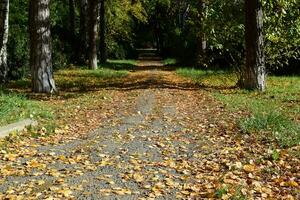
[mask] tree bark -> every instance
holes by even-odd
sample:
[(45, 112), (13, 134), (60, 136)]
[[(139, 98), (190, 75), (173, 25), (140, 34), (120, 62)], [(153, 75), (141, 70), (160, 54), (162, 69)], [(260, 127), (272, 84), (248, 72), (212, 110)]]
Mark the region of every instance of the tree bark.
[(73, 40), (75, 37), (75, 1), (73, 0), (69, 0), (69, 18), (70, 30), (70, 34), (72, 37)]
[(79, 53), (78, 57), (81, 63), (85, 63), (86, 65), (88, 46), (88, 27), (87, 29), (88, 25), (88, 1), (86, 0), (80, 0), (80, 24), (79, 37), (80, 41)]
[(263, 17), (262, 4), (261, 0), (246, 0), (245, 3), (246, 21), (245, 25), (246, 31), (245, 35), (246, 41), (246, 65), (243, 67), (240, 82), (240, 87), (247, 89), (258, 90), (262, 92), (266, 89), (266, 73), (264, 52), (263, 31), (262, 32), (263, 26)]
[(8, 40), (9, 20), (9, 0), (1, 0), (0, 7), (0, 84), (6, 83), (8, 71), (7, 58), (7, 44)]
[(98, 7), (98, 1), (94, 0), (89, 0), (89, 67), (92, 69), (97, 69), (97, 25)]
[(75, 24), (75, 0), (69, 0), (69, 41), (71, 48), (72, 46), (73, 52), (71, 54), (71, 60), (74, 62), (78, 61), (78, 57), (77, 56), (79, 49), (76, 42)]
[(55, 82), (53, 78), (52, 61), (52, 53), (50, 25), (50, 10), (49, 8), (50, 0), (30, 0), (29, 22), (30, 24), (30, 62), (32, 77), (32, 91), (38, 93), (51, 93), (56, 91)]
[(198, 20), (199, 32), (197, 38), (197, 64), (202, 67), (205, 65), (205, 57), (207, 45), (205, 33), (204, 27), (205, 29), (204, 22), (205, 24), (204, 16), (205, 18), (204, 13), (206, 6), (205, 2), (202, 0), (200, 0), (198, 4), (199, 22)]
[(100, 52), (100, 62), (101, 64), (106, 63), (107, 59), (106, 45), (106, 41), (105, 36), (106, 38), (106, 32), (105, 9), (105, 0), (100, 0), (100, 46), (99, 44)]

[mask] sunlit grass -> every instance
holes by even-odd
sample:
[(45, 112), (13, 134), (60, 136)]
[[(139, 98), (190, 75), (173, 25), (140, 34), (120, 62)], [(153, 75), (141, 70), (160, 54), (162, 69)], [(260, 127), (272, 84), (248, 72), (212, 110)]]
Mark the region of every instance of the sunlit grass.
[(218, 70), (219, 71), (207, 70), (202, 70), (190, 68), (180, 68), (176, 70), (176, 73), (184, 77), (190, 78), (191, 79), (196, 83), (203, 86), (212, 87), (212, 86), (217, 87), (232, 87), (236, 85), (237, 79), (237, 75), (231, 72)]
[[(12, 91), (5, 91), (0, 89), (0, 126), (15, 122), (20, 120), (28, 118), (32, 118), (38, 120), (47, 120), (51, 121), (52, 115), (51, 110), (51, 106), (46, 104), (41, 101), (30, 99), (25, 96), (20, 94), (30, 91), (30, 79), (26, 78), (25, 79), (11, 82), (9, 89)], [(88, 91), (92, 91), (100, 89), (106, 87), (106, 85), (116, 82), (120, 83), (122, 82), (122, 78), (128, 76), (128, 71), (124, 70), (115, 70), (103, 68), (96, 70), (90, 70), (85, 67), (83, 67), (76, 69), (72, 69), (60, 70), (54, 73), (56, 85), (59, 90), (59, 95), (66, 97), (71, 94), (68, 92), (73, 92), (72, 96), (81, 95), (78, 92), (82, 93)]]
[(67, 76), (75, 78), (78, 77), (85, 77), (94, 78), (105, 79), (120, 78), (124, 77), (128, 75), (128, 71), (124, 70), (115, 70), (104, 68), (99, 68), (101, 69), (94, 70), (84, 69), (66, 70), (61, 70), (55, 73), (56, 76)]
[(7, 124), (16, 122), (23, 119), (31, 118), (36, 120), (45, 119), (51, 120), (53, 116), (51, 111), (52, 110), (48, 108), (43, 106), (41, 102), (30, 100), (28, 99), (24, 96), (17, 94), (9, 92), (4, 92), (0, 91), (0, 126), (7, 125)]
[(174, 58), (167, 58), (163, 60), (163, 64), (166, 65), (173, 65), (177, 64), (177, 60)]
[(124, 77), (128, 76), (128, 71), (124, 70), (115, 70), (104, 68), (100, 68), (102, 69), (94, 70), (85, 69), (65, 70), (61, 70), (55, 73), (55, 77), (57, 85), (58, 88), (63, 91), (67, 90), (68, 91), (82, 91), (82, 92), (100, 89), (112, 84), (116, 83), (120, 83)]
[[(226, 104), (229, 109), (236, 110), (242, 110), (250, 113), (248, 117), (241, 118), (238, 123), (242, 131), (246, 133), (256, 133), (261, 136), (266, 138), (270, 136), (270, 139), (276, 139), (281, 146), (286, 147), (300, 144), (300, 77), (281, 77), (269, 76), (267, 83), (268, 87), (267, 92), (261, 94), (256, 92), (237, 89), (231, 89), (219, 91), (215, 89), (214, 93), (217, 98)], [(237, 82), (237, 76), (230, 72), (216, 71), (208, 71), (192, 69), (180, 69), (176, 72), (182, 76), (187, 77), (200, 84), (206, 86), (212, 86), (210, 85), (227, 87), (233, 85)]]
[(137, 61), (132, 59), (123, 59), (119, 60), (108, 60), (108, 63), (115, 64), (123, 64), (132, 65), (136, 65), (137, 63)]

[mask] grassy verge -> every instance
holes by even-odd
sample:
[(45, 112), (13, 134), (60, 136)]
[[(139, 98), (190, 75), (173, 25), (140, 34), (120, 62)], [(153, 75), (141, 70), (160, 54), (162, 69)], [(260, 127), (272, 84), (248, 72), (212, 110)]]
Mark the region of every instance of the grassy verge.
[(18, 94), (7, 92), (0, 91), (0, 126), (2, 126), (19, 121), (20, 120), (28, 118), (31, 118), (36, 120), (47, 119), (51, 120), (53, 117), (53, 115), (50, 109), (43, 107), (41, 103), (39, 102), (27, 99), (26, 97)]
[[(55, 126), (55, 116), (54, 111), (59, 110), (58, 104), (51, 104), (51, 98), (69, 99), (70, 98), (81, 98), (85, 97), (84, 101), (89, 100), (94, 101), (93, 97), (90, 99), (85, 96), (92, 95), (87, 92), (90, 91), (94, 91), (105, 87), (109, 84), (113, 84), (115, 82), (121, 82), (123, 77), (127, 76), (128, 71), (122, 70), (115, 70), (102, 68), (97, 70), (90, 70), (82, 68), (80, 69), (76, 69), (60, 70), (55, 73), (55, 78), (56, 84), (59, 89), (59, 94), (52, 95), (52, 96), (36, 95), (29, 93), (30, 83), (29, 79), (20, 80), (15, 82), (12, 82), (10, 86), (6, 91), (0, 89), (0, 127), (27, 118), (31, 118), (39, 121), (41, 126), (45, 126), (51, 127)], [(78, 101), (74, 101), (77, 107)], [(73, 101), (68, 101), (72, 104)], [(68, 110), (64, 111), (68, 113)]]
[(103, 68), (111, 69), (116, 70), (133, 70), (135, 69), (137, 65), (137, 61), (136, 60), (132, 60), (128, 59), (130, 60), (108, 60), (108, 62), (104, 64), (101, 64), (100, 67)]
[(55, 73), (56, 76), (68, 76), (72, 78), (93, 78), (105, 80), (108, 79), (120, 78), (124, 77), (128, 75), (128, 71), (124, 70), (114, 70), (105, 68), (101, 68), (96, 70), (92, 70), (86, 69), (82, 68), (84, 69), (66, 70), (61, 70)]
[(208, 87), (228, 87), (228, 88), (232, 87), (236, 85), (237, 75), (233, 73), (227, 71), (223, 71), (219, 70), (220, 71), (205, 70), (201, 70), (190, 68), (177, 68), (176, 73), (184, 77), (192, 79), (194, 82), (200, 85)]
[(61, 70), (55, 73), (55, 76), (58, 88), (63, 91), (73, 91), (83, 92), (99, 90), (99, 89), (104, 88), (110, 85), (116, 84), (120, 84), (122, 82), (122, 78), (126, 77), (128, 75), (128, 71), (124, 70), (115, 70), (104, 68), (96, 70), (83, 69), (69, 70)]
[(108, 63), (115, 64), (122, 64), (127, 65), (125, 64), (130, 65), (136, 65), (137, 63), (137, 61), (132, 59), (127, 59), (129, 60), (108, 60)]
[[(263, 94), (236, 89), (231, 89), (219, 91), (215, 91), (214, 94), (217, 98), (226, 104), (229, 109), (236, 110), (242, 110), (248, 113), (250, 113), (248, 117), (241, 118), (238, 123), (242, 131), (246, 133), (253, 133), (258, 135), (265, 139), (275, 140), (283, 147), (288, 147), (300, 144), (300, 81), (300, 77), (271, 77), (268, 78), (268, 91)], [(219, 72), (197, 70), (193, 69), (180, 69), (176, 72), (182, 76), (190, 78), (194, 81), (205, 86), (222, 86), (226, 87), (234, 85), (236, 83), (237, 79), (233, 73), (218, 71)]]

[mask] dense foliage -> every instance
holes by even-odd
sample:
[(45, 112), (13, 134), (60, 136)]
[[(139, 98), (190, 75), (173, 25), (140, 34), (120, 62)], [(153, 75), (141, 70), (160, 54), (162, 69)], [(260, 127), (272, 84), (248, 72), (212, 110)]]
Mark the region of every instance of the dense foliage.
[[(199, 9), (199, 0), (107, 0), (106, 7), (106, 41), (109, 58), (135, 58), (135, 48), (159, 46), (162, 54), (167, 57), (176, 57), (186, 63), (196, 63), (197, 43), (198, 32), (204, 30), (207, 43), (205, 66), (209, 67), (230, 68), (243, 65), (244, 61), (244, 0), (202, 0), (206, 5), (204, 9)], [(272, 71), (279, 68), (290, 69), (296, 73), (299, 62), (300, 30), (300, 4), (298, 0), (264, 0), (264, 24), (266, 60), (268, 69)], [(28, 9), (28, 1), (13, 0), (10, 6), (10, 25), (8, 51), (9, 56), (10, 76), (14, 78), (20, 78), (28, 69), (29, 62)], [(68, 36), (70, 23), (68, 1), (52, 1), (51, 9), (54, 67), (59, 68), (74, 62), (72, 58), (74, 49)], [(80, 8), (79, 1), (75, 1), (76, 5), (75, 15), (76, 19), (75, 24), (76, 37), (79, 37), (79, 22)]]

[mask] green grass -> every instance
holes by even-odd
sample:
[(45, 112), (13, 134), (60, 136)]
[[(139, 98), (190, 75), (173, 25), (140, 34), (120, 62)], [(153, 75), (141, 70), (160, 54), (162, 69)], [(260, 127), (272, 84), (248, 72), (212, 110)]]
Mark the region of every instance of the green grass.
[(177, 60), (173, 58), (167, 58), (163, 60), (163, 64), (166, 65), (173, 65), (177, 64)]
[(123, 64), (132, 65), (136, 65), (137, 63), (137, 61), (132, 59), (128, 59), (128, 60), (123, 59), (121, 60), (108, 60), (108, 63), (117, 64)]
[[(248, 115), (250, 116), (241, 118), (238, 122), (241, 129), (244, 133), (249, 133), (256, 134), (265, 139), (276, 140), (281, 147), (288, 147), (300, 144), (300, 125), (299, 121), (300, 117), (300, 77), (278, 77), (270, 76), (267, 83), (268, 87), (267, 92), (263, 94), (244, 90), (235, 89), (231, 89), (219, 91), (219, 90), (214, 91), (215, 97), (227, 105), (228, 108), (234, 111), (242, 110), (250, 114)], [(205, 86), (212, 86), (226, 87), (235, 85), (237, 81), (237, 76), (229, 72), (216, 71), (218, 72), (190, 69), (180, 69), (176, 72), (182, 76), (190, 78), (194, 81)]]
[(30, 118), (37, 120), (44, 119), (52, 119), (52, 115), (51, 110), (44, 107), (41, 103), (34, 101), (26, 99), (26, 97), (17, 94), (0, 91), (0, 126), (2, 126), (7, 125), (7, 124), (16, 122), (23, 119)]
[(123, 80), (121, 79), (128, 75), (128, 71), (124, 70), (114, 70), (106, 68), (101, 68), (97, 70), (82, 69), (62, 70), (55, 72), (55, 77), (58, 89), (61, 91), (77, 91), (84, 92), (96, 90), (107, 87), (107, 86), (115, 84), (121, 84)]
[(100, 67), (103, 68), (111, 69), (116, 70), (133, 70), (135, 69), (137, 65), (137, 61), (136, 60), (132, 60), (128, 59), (130, 60), (108, 60), (108, 62), (104, 64), (101, 64)]
[(99, 68), (101, 69), (93, 70), (85, 69), (67, 70), (61, 70), (56, 73), (56, 75), (62, 76), (64, 75), (72, 77), (87, 77), (92, 78), (107, 79), (120, 78), (124, 77), (128, 75), (128, 71), (124, 70), (114, 70), (106, 68)]
[(236, 85), (236, 83), (237, 75), (228, 71), (224, 71), (218, 70), (219, 71), (207, 70), (202, 70), (190, 68), (178, 68), (176, 71), (177, 74), (191, 79), (197, 84), (209, 87), (232, 87)]

